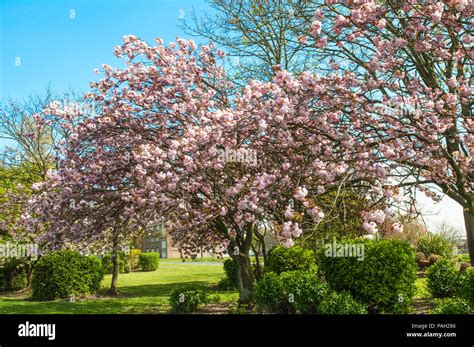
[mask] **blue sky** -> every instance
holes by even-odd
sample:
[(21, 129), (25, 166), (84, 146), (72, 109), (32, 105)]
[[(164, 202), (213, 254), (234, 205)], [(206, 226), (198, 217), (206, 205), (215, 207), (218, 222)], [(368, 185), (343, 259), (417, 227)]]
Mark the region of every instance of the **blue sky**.
[(121, 43), (124, 34), (133, 34), (150, 42), (156, 37), (161, 37), (167, 42), (174, 40), (176, 36), (186, 36), (179, 28), (180, 14), (188, 17), (193, 7), (198, 11), (210, 11), (209, 5), (203, 0), (20, 0), (0, 0), (0, 98), (11, 98), (19, 100), (31, 94), (41, 94), (49, 83), (54, 91), (59, 92), (71, 89), (78, 91), (85, 91), (90, 81), (96, 79), (93, 69), (103, 64), (120, 65), (120, 60), (113, 55), (114, 46)]

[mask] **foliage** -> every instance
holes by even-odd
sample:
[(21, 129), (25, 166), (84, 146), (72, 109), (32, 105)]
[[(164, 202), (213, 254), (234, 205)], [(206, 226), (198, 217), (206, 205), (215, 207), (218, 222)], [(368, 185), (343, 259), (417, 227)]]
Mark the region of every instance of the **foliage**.
[(160, 254), (155, 252), (148, 252), (146, 253), (142, 253), (139, 255), (138, 264), (138, 268), (142, 271), (154, 271), (158, 269), (159, 265)]
[(203, 290), (199, 289), (183, 289), (178, 288), (173, 290), (170, 296), (170, 303), (172, 308), (172, 312), (177, 313), (191, 313), (196, 311), (208, 302), (207, 294)]
[[(113, 259), (112, 254), (109, 253), (102, 257), (102, 265), (106, 274), (112, 274), (114, 265), (113, 264)], [(125, 256), (124, 252), (118, 252), (118, 259), (119, 273), (121, 273), (125, 272)]]
[(363, 235), (364, 231), (361, 227), (363, 220), (360, 213), (368, 209), (369, 201), (364, 197), (365, 193), (359, 193), (356, 191), (348, 191), (339, 192), (333, 189), (318, 197), (318, 205), (324, 213), (325, 218), (315, 225), (309, 224), (311, 227), (304, 227), (303, 232), (304, 238), (297, 244), (306, 248), (315, 250), (319, 249), (329, 240), (347, 238), (353, 238)]
[(418, 239), (415, 245), (417, 252), (421, 252), (427, 257), (434, 255), (440, 256), (446, 258), (450, 258), (453, 254), (454, 244), (448, 239), (439, 234), (428, 233), (428, 234)]
[(316, 259), (313, 251), (299, 246), (294, 246), (290, 248), (286, 248), (281, 246), (274, 246), (268, 254), (268, 258), (266, 266), (266, 270), (279, 274), (283, 272), (300, 270), (302, 271), (317, 270)]
[(318, 254), (320, 269), (331, 288), (337, 291), (349, 291), (356, 300), (368, 304), (371, 311), (401, 313), (406, 312), (410, 304), (415, 291), (416, 269), (415, 254), (412, 248), (407, 242), (398, 240), (383, 240), (373, 241), (356, 239), (339, 242), (344, 244), (364, 246), (364, 260), (360, 261), (354, 257), (338, 257), (326, 256), (324, 249)]
[(96, 292), (99, 288), (104, 275), (103, 269), (99, 260), (94, 257), (88, 257), (74, 251), (56, 251), (43, 256), (37, 263), (33, 272), (32, 287), (32, 298), (35, 300), (52, 300), (58, 298), (68, 298), (72, 294), (76, 295), (91, 294)]
[(139, 255), (143, 252), (139, 249), (131, 249), (127, 255), (126, 258), (126, 262), (130, 269), (130, 271), (138, 271), (139, 269)]
[(291, 271), (278, 274), (274, 272), (269, 272), (263, 275), (262, 279), (257, 284), (256, 298), (258, 306), (262, 310), (275, 313), (317, 313), (319, 304), (323, 299), (328, 291), (327, 285), (319, 280), (316, 271), (303, 271)]
[(230, 258), (228, 259), (227, 259), (223, 262), (223, 266), (227, 281), (227, 283), (235, 288), (237, 288), (237, 279), (238, 269), (236, 264), (234, 260)]
[(13, 291), (20, 290), (26, 288), (27, 284), (28, 263), (25, 259), (19, 258), (9, 258), (2, 264), (0, 264), (0, 291)]
[(435, 298), (439, 298), (452, 297), (457, 295), (462, 281), (461, 273), (457, 269), (454, 263), (448, 260), (444, 259), (427, 268), (427, 287), (431, 294)]
[(460, 298), (445, 298), (441, 299), (435, 299), (435, 308), (430, 311), (430, 313), (435, 314), (467, 314), (471, 313), (471, 308), (468, 301), (464, 299)]
[(346, 292), (334, 292), (334, 291), (323, 299), (318, 308), (320, 314), (367, 314), (367, 307), (364, 305), (358, 302), (352, 297), (350, 293)]
[(474, 268), (472, 267), (466, 270), (462, 275), (462, 281), (461, 286), (459, 292), (460, 296), (464, 298), (469, 301), (470, 305), (474, 307)]

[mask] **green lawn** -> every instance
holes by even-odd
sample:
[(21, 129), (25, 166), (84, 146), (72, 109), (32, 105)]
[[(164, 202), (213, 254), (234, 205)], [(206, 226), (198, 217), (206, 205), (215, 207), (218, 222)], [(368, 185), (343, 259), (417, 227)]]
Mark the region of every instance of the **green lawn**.
[[(224, 274), (222, 266), (219, 262), (212, 264), (193, 262), (180, 263), (179, 260), (167, 260), (163, 259), (158, 270), (153, 272), (139, 272), (119, 275), (118, 282), (119, 297), (111, 297), (107, 295), (107, 289), (110, 285), (111, 275), (106, 275), (102, 284), (102, 288), (96, 298), (91, 298), (77, 301), (72, 303), (67, 300), (59, 300), (48, 302), (35, 302), (28, 299), (30, 292), (0, 295), (0, 314), (41, 314), (88, 314), (151, 313), (165, 313), (169, 312), (168, 298), (172, 290), (177, 287), (198, 286), (213, 293), (212, 288)], [(237, 292), (216, 292), (221, 302), (236, 301), (238, 297)]]

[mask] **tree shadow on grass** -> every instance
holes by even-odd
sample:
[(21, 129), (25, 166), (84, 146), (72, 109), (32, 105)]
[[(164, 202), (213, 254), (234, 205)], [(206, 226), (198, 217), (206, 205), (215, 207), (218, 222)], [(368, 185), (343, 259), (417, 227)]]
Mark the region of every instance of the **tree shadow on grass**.
[(103, 314), (144, 313), (169, 313), (169, 297), (172, 291), (177, 288), (181, 290), (196, 289), (201, 289), (207, 291), (211, 291), (209, 283), (204, 281), (194, 281), (189, 282), (162, 284), (154, 284), (118, 287), (119, 295), (115, 296), (108, 295), (107, 289), (102, 288), (96, 297), (89, 298), (84, 300), (80, 299), (75, 302), (69, 302), (69, 300), (41, 301), (34, 301), (29, 297), (22, 296), (0, 297), (0, 314)]
[(169, 296), (174, 289), (179, 288), (180, 290), (199, 289), (207, 291), (212, 291), (211, 287), (209, 282), (203, 281), (192, 281), (188, 282), (184, 282), (164, 284), (151, 284), (132, 286), (123, 286), (118, 288), (119, 294), (125, 297), (144, 297)]

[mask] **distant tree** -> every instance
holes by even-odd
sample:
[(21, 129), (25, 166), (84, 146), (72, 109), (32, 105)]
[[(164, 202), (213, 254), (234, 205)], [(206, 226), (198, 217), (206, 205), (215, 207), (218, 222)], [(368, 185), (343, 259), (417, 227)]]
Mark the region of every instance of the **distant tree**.
[(212, 10), (205, 14), (192, 13), (190, 21), (185, 21), (183, 27), (187, 33), (195, 36), (200, 39), (206, 39), (226, 51), (228, 58), (228, 63), (231, 67), (231, 78), (236, 82), (243, 85), (253, 79), (268, 81), (272, 79), (275, 74), (271, 67), (279, 65), (286, 70), (297, 73), (314, 67), (317, 56), (313, 49), (303, 44), (299, 36), (306, 33), (308, 24), (307, 17), (313, 13), (316, 8), (314, 1), (302, 0), (251, 0), (208, 0)]

